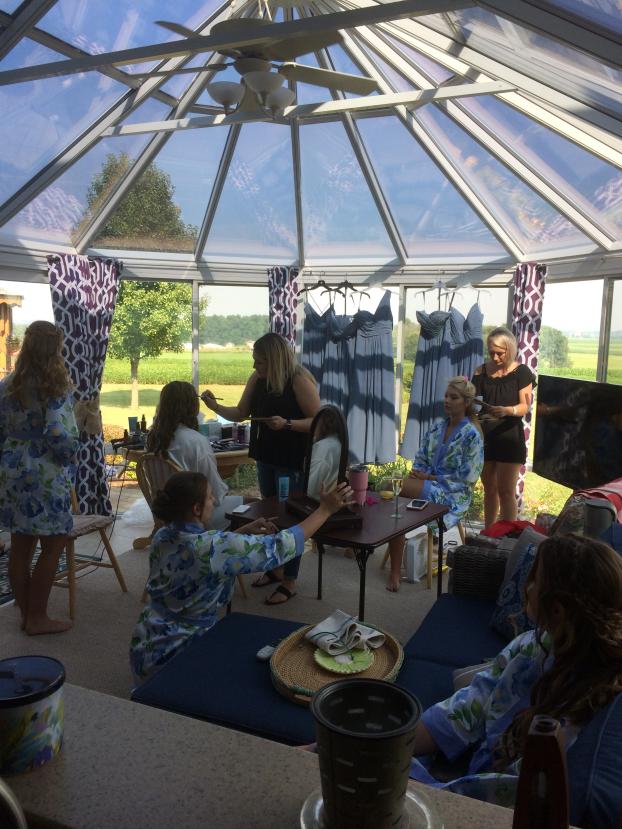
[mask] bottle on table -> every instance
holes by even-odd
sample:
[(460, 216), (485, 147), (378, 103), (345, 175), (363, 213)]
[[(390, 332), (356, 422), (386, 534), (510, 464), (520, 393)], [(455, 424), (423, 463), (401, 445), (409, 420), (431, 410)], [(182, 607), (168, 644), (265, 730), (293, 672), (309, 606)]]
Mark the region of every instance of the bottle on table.
[(140, 431), (144, 433), (147, 432), (147, 424), (145, 415), (143, 412), (140, 423)]
[(537, 715), (533, 718), (527, 737), (518, 783), (513, 822), (513, 829), (569, 829), (569, 811), (565, 754), (561, 736), (560, 722), (550, 717)]

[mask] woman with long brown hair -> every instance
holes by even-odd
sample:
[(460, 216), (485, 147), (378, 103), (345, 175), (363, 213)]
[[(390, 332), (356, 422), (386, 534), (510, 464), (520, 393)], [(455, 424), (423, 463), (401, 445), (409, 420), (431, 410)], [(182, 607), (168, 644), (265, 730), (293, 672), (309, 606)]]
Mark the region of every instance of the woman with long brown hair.
[[(302, 473), (311, 423), (320, 406), (320, 399), (313, 376), (298, 363), (293, 350), (285, 338), (275, 333), (267, 333), (257, 340), (253, 347), (254, 370), (237, 405), (229, 407), (218, 404), (212, 392), (205, 390), (201, 397), (207, 406), (221, 416), (232, 421), (240, 421), (252, 417), (249, 456), (256, 460), (259, 488), (263, 499), (277, 495), (279, 478), (288, 477), (290, 492), (302, 489)], [(294, 596), (300, 560), (294, 559), (276, 572), (265, 572), (254, 582), (254, 586), (260, 587), (274, 583), (278, 585), (265, 604), (282, 604)]]
[[(551, 537), (540, 544), (525, 590), (526, 611), (536, 627), (516, 637), (487, 668), (476, 674), (470, 685), (457, 691), (452, 697), (427, 709), (418, 725), (413, 754), (426, 756), (439, 750), (451, 761), (471, 751), (467, 775), (444, 785), (454, 791), (505, 805), (513, 805), (518, 762), (522, 756), (529, 727), (534, 715), (546, 715), (561, 721), (566, 748), (570, 750), (590, 721), (622, 692), (622, 558), (607, 545), (590, 538), (571, 534)], [(622, 792), (610, 786), (611, 808), (617, 828), (622, 805)], [(439, 785), (415, 760), (411, 776), (423, 782)]]
[[(66, 543), (67, 534), (74, 524), (71, 515), (71, 493), (75, 477), (75, 454), (78, 448), (78, 431), (73, 411), (74, 401), (71, 384), (62, 355), (63, 335), (60, 329), (47, 321), (35, 321), (27, 327), (15, 368), (0, 384), (0, 524), (11, 531), (11, 549), (9, 563), (9, 577), (15, 601), (21, 612), (23, 629), (29, 634), (55, 633), (67, 630), (72, 622), (49, 619), (47, 612), (47, 602), (60, 557)], [(38, 537), (40, 541), (41, 553), (31, 575), (30, 570)]]
[(209, 482), (214, 501), (214, 507), (211, 517), (210, 529), (227, 529), (230, 525), (224, 514), (244, 502), (242, 496), (228, 496), (228, 486), (220, 477), (215, 456), (209, 440), (199, 432), (198, 421), (200, 399), (193, 385), (184, 381), (172, 381), (162, 388), (155, 418), (147, 439), (147, 450), (173, 461), (181, 470), (202, 473)]

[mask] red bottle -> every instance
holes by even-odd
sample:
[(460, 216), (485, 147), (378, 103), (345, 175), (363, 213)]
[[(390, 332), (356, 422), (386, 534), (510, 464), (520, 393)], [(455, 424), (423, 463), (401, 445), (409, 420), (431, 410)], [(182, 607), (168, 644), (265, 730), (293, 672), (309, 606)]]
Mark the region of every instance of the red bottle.
[(560, 723), (551, 717), (543, 716), (534, 716), (527, 737), (518, 784), (513, 823), (513, 829), (569, 829), (569, 813), (565, 751), (562, 744)]

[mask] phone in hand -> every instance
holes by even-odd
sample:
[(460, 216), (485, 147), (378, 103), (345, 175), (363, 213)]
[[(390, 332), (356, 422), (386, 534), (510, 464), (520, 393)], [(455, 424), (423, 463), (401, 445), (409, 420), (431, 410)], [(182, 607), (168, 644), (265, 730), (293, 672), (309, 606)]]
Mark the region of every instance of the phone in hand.
[(418, 510), (422, 510), (429, 505), (429, 501), (422, 499), (412, 499), (406, 506), (407, 509)]

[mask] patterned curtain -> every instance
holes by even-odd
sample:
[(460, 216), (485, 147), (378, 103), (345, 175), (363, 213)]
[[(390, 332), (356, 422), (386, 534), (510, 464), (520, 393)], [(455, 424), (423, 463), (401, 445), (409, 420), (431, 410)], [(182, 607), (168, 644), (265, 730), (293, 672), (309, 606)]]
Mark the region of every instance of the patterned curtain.
[(270, 331), (281, 335), (287, 339), (293, 348), (295, 344), (296, 338), (297, 308), (298, 302), (297, 296), (298, 290), (298, 268), (280, 267), (275, 266), (268, 269)]
[[(514, 289), (512, 330), (518, 341), (518, 349), (517, 360), (528, 366), (537, 377), (539, 346), (539, 332), (540, 332), (547, 266), (535, 263), (517, 264), (513, 283)], [(525, 482), (525, 466), (521, 467), (517, 485), (517, 495), (519, 514), (522, 508)], [(524, 418), (524, 424), (526, 443), (529, 448), (532, 417), (531, 409)]]
[(115, 260), (106, 260), (84, 256), (63, 254), (48, 256), (48, 269), (55, 322), (63, 330), (65, 338), (64, 355), (72, 381), (76, 390), (76, 418), (80, 432), (81, 445), (78, 454), (78, 465), (76, 481), (76, 492), (80, 513), (108, 515), (112, 512), (105, 475), (102, 428), (99, 397), (110, 329), (118, 292), (118, 280), (123, 264)]

